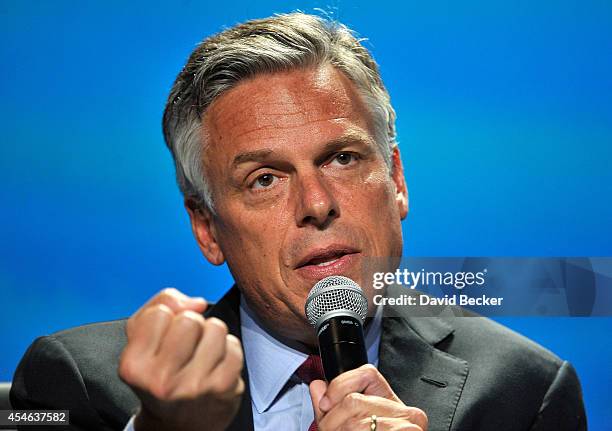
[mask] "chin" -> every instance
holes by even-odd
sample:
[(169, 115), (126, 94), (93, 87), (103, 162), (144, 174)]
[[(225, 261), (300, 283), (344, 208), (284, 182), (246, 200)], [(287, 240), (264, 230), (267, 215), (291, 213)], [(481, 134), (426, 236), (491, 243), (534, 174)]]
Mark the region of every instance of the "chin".
[(318, 341), (315, 335), (314, 329), (309, 325), (308, 332), (301, 331), (296, 333), (294, 337), (289, 337), (293, 341), (299, 343), (311, 349), (318, 349)]
[(318, 343), (314, 328), (312, 326), (305, 317), (300, 316), (296, 318), (294, 315), (294, 319), (290, 321), (275, 323), (275, 329), (283, 338), (312, 347), (318, 346)]

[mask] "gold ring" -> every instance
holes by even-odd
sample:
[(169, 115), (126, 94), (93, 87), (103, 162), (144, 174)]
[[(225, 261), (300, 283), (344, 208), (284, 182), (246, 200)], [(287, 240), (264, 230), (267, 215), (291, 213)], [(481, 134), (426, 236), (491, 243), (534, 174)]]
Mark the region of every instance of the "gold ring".
[(371, 415), (370, 420), (371, 418), (370, 431), (376, 431), (377, 429), (377, 416), (375, 415)]

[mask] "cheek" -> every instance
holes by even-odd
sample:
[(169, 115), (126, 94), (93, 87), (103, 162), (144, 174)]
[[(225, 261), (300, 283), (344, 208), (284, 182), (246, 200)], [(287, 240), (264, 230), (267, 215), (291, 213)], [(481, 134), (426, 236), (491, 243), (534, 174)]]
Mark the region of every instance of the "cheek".
[[(282, 216), (287, 212), (282, 208), (269, 209), (265, 211), (256, 211), (240, 207), (229, 210), (225, 209), (219, 218), (225, 220), (220, 226), (219, 233), (219, 242), (232, 272), (241, 281), (260, 282), (273, 276), (278, 273), (279, 252), (286, 232), (286, 217)], [(232, 216), (228, 217), (231, 212)]]
[(379, 169), (360, 176), (359, 181), (348, 199), (349, 204), (355, 209), (355, 213), (367, 214), (371, 218), (378, 220), (377, 225), (381, 224), (382, 221), (389, 221), (385, 218), (394, 218), (398, 212), (395, 202), (395, 185), (385, 169)]
[(365, 230), (364, 234), (372, 243), (372, 254), (379, 256), (396, 256), (402, 253), (402, 242), (401, 219), (395, 196), (395, 184), (385, 170), (378, 171), (363, 177), (358, 187), (344, 200), (345, 214), (350, 216)]

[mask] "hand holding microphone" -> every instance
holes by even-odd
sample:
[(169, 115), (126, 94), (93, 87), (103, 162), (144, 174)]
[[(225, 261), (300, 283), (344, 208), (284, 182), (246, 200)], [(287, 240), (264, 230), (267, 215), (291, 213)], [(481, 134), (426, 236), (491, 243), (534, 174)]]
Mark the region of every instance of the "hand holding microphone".
[(315, 417), (319, 431), (338, 430), (402, 430), (427, 431), (427, 415), (418, 408), (406, 406), (393, 391), (387, 381), (374, 366), (367, 364), (367, 355), (363, 334), (363, 323), (367, 314), (367, 300), (358, 284), (348, 278), (340, 276), (331, 276), (323, 279), (314, 286), (308, 296), (305, 307), (307, 317), (315, 329), (319, 343), (319, 349), (326, 378), (329, 384), (321, 380), (315, 380), (310, 385), (310, 391)]

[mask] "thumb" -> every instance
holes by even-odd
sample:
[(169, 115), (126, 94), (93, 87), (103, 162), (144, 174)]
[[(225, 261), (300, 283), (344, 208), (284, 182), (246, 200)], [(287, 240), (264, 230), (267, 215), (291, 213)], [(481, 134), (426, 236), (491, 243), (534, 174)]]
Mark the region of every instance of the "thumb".
[(322, 418), (324, 414), (319, 407), (319, 403), (321, 399), (324, 395), (327, 389), (327, 383), (322, 380), (313, 380), (309, 387), (313, 408), (315, 416), (315, 421), (318, 423)]

